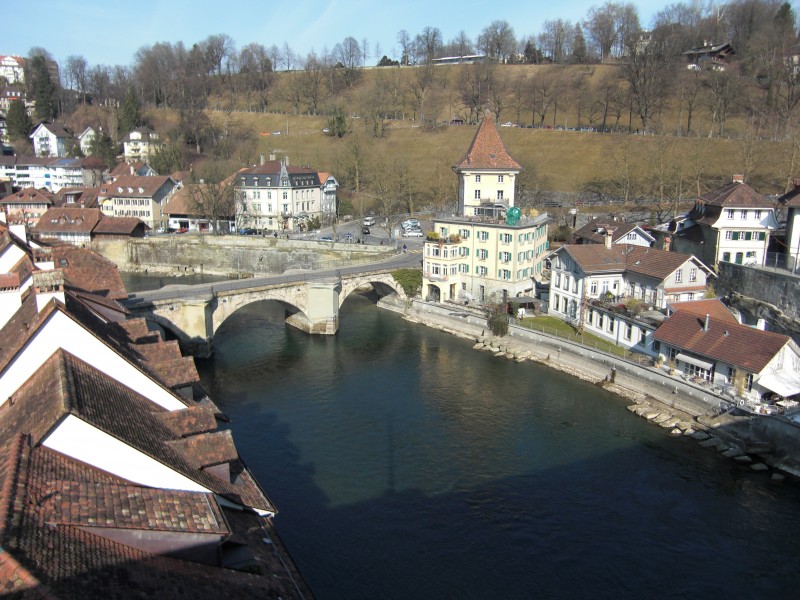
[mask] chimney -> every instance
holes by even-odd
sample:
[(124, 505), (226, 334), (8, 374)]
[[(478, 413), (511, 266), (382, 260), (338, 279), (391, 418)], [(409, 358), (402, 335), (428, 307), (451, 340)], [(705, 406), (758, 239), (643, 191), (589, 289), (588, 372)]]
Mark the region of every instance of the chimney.
[(709, 314), (706, 314), (703, 326), (703, 331), (706, 332), (709, 330), (709, 321), (710, 317)]
[(734, 174), (732, 178), (732, 182), (741, 184), (744, 183), (744, 176), (741, 174)]
[(614, 229), (606, 229), (606, 234), (604, 240), (604, 244), (606, 249), (611, 249), (612, 245), (613, 233)]
[(135, 169), (133, 164), (131, 164), (130, 167), (130, 173), (131, 175), (135, 175)]
[(289, 165), (289, 159), (288, 155), (284, 157), (284, 163), (287, 168)]
[(274, 161), (276, 160), (276, 156), (274, 152), (271, 152), (269, 155), (269, 159), (270, 161)]
[(55, 298), (63, 303), (65, 302), (64, 289), (64, 279), (62, 270), (53, 270), (51, 271), (37, 271), (33, 272), (33, 288), (36, 295), (37, 310), (40, 311), (46, 306), (51, 299)]
[(259, 158), (259, 165), (262, 166), (265, 164), (265, 157), (262, 153)]
[(664, 239), (663, 248), (665, 251), (669, 251), (671, 246), (671, 237), (667, 235)]

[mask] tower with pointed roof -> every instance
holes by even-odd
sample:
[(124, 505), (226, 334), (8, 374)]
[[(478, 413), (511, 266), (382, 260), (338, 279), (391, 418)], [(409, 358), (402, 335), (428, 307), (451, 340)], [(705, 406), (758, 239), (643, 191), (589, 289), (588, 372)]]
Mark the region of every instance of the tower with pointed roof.
[(466, 153), (453, 168), (459, 179), (459, 195), (458, 214), (462, 216), (496, 216), (514, 206), (516, 181), (523, 168), (510, 154), (499, 134), (490, 111), (488, 109)]

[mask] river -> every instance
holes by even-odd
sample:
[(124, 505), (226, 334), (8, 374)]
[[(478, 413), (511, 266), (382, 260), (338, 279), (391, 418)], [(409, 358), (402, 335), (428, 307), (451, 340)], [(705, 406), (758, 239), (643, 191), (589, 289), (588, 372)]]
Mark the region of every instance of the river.
[(239, 451), (278, 508), (277, 528), (318, 600), (350, 599), (625, 598), (725, 597), (730, 598), (797, 598), (800, 548), (800, 488), (792, 481), (776, 483), (687, 439), (677, 439), (625, 410), (625, 402), (600, 388), (531, 362), (521, 364), (473, 350), (470, 342), (407, 321), (354, 294), (342, 306), (340, 331), (334, 337), (310, 336), (283, 324), (283, 310), (271, 301), (246, 306), (223, 324), (215, 339), (215, 357), (198, 363), (204, 385), (230, 419)]

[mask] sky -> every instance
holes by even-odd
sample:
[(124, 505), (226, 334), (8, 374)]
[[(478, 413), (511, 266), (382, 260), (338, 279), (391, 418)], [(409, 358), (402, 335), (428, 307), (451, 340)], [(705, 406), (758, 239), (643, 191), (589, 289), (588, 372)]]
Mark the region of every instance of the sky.
[[(0, 45), (0, 54), (26, 56), (32, 47), (44, 47), (61, 66), (72, 55), (83, 56), (90, 65), (132, 65), (137, 50), (161, 42), (182, 43), (188, 48), (214, 34), (228, 34), (235, 42), (238, 49), (254, 41), (268, 47), (274, 44), (281, 48), (286, 41), (295, 54), (305, 57), (312, 50), (319, 54), (325, 49), (330, 50), (348, 36), (369, 43), (370, 64), (377, 64), (376, 49), (391, 58), (398, 58), (397, 33), (404, 28), (413, 37), (426, 26), (439, 27), (446, 43), (462, 30), (474, 41), (482, 29), (495, 20), (507, 20), (518, 38), (539, 33), (543, 21), (561, 18), (574, 22), (585, 18), (590, 7), (603, 4), (605, 0), (569, 0), (553, 1), (413, 0), (394, 2), (387, 0), (318, 0), (287, 2), (271, 2), (267, 0), (235, 0), (230, 3), (206, 0), (139, 0), (135, 2), (118, 2), (114, 0), (4, 0), (0, 9), (4, 23), (17, 26), (5, 27)], [(672, 2), (668, 0), (640, 0), (636, 3), (643, 27), (649, 25), (654, 14)]]

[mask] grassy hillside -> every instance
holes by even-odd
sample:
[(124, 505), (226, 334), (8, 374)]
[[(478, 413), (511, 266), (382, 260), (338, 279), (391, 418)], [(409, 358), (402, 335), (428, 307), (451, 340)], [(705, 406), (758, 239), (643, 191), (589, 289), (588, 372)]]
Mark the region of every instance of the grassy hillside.
[[(454, 206), (456, 190), (451, 166), (465, 153), (477, 125), (441, 126), (454, 117), (470, 117), (463, 100), (467, 72), (463, 66), (435, 67), (422, 105), (414, 91), (422, 72), (417, 68), (360, 69), (356, 82), (323, 96), (316, 115), (301, 114), (305, 108), (293, 104), (291, 91), (302, 73), (277, 73), (269, 95), (269, 107), (276, 112), (256, 113), (238, 110), (237, 99), (221, 95), (210, 98), (207, 114), (214, 125), (216, 145), (235, 138), (235, 147), (224, 154), (230, 167), (253, 165), (261, 154), (289, 158), (291, 164), (308, 165), (333, 173), (345, 188), (362, 192), (353, 198), (355, 208), (368, 207), (376, 198), (394, 195), (407, 205)], [(752, 128), (747, 109), (763, 101), (755, 84), (737, 78), (739, 94), (731, 106), (723, 138), (709, 118), (709, 84), (701, 78), (692, 121), (693, 136), (675, 135), (686, 129), (686, 105), (677, 99), (687, 73), (677, 73), (672, 97), (666, 98), (657, 126), (658, 135), (634, 135), (637, 125), (636, 115), (620, 110), (606, 124), (618, 124), (621, 133), (601, 133), (553, 129), (501, 128), (501, 134), (512, 155), (525, 167), (524, 186), (527, 191), (550, 190), (655, 199), (665, 202), (690, 198), (729, 181), (732, 173), (744, 173), (749, 183), (763, 193), (781, 193), (794, 173), (793, 141), (771, 141)], [(536, 82), (546, 78), (560, 82), (558, 113), (554, 106), (545, 111), (544, 124), (571, 128), (588, 124), (588, 102), (598, 100), (609, 81), (618, 81), (620, 66), (556, 66), (511, 65), (496, 67), (491, 77), (501, 110), (498, 122), (538, 123), (540, 115), (532, 110)], [(146, 119), (164, 136), (177, 128), (178, 117), (172, 110), (145, 110)], [(347, 116), (349, 132), (341, 139), (324, 135), (330, 113), (338, 108)], [(374, 136), (376, 103), (383, 112), (400, 117), (382, 120), (383, 137)], [(213, 154), (212, 141), (206, 141), (205, 156), (186, 156), (197, 168)], [(428, 123), (420, 123), (416, 109), (423, 107)], [(102, 120), (99, 115), (85, 115), (75, 121)]]

